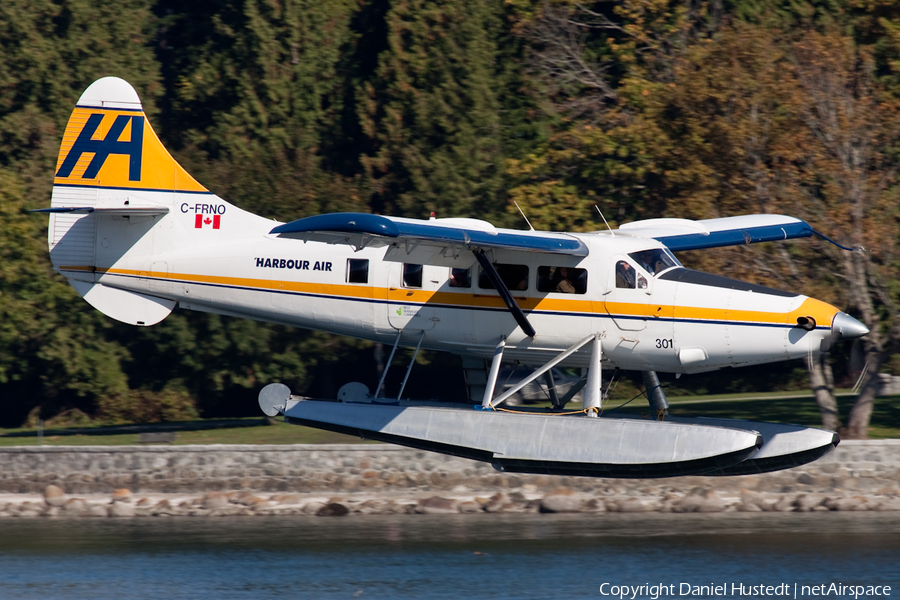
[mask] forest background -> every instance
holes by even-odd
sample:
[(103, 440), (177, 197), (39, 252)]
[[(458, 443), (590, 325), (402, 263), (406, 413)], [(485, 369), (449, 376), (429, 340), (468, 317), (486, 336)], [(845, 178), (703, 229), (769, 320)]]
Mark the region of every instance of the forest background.
[[(0, 427), (66, 415), (112, 421), (257, 414), (255, 396), (264, 384), (280, 380), (302, 393), (332, 397), (344, 379), (372, 380), (383, 365), (384, 349), (366, 342), (213, 315), (177, 311), (155, 328), (133, 328), (112, 321), (90, 307), (50, 266), (46, 243), (47, 217), (27, 211), (48, 206), (61, 134), (76, 100), (91, 81), (108, 74), (125, 78), (137, 89), (155, 129), (179, 162), (215, 193), (248, 210), (284, 221), (328, 211), (360, 211), (425, 218), (429, 215), (479, 217), (505, 227), (523, 227), (515, 200), (539, 229), (585, 231), (605, 228), (593, 206), (599, 207), (612, 225), (660, 216), (698, 219), (761, 212), (796, 215), (856, 253), (813, 239), (680, 255), (688, 266), (825, 299), (861, 319), (873, 332), (857, 344), (811, 361), (683, 378), (673, 385), (701, 393), (813, 386), (825, 425), (864, 438), (875, 398), (876, 373), (900, 374), (897, 168), (900, 163), (900, 4), (893, 0), (628, 0), (578, 3), (566, 0), (205, 0), (3, 0), (0, 11)], [(451, 358), (428, 354), (420, 362), (431, 388), (464, 395), (459, 365)], [(851, 414), (839, 415), (833, 393), (835, 382), (860, 388)], [(441, 376), (459, 379), (437, 386)]]

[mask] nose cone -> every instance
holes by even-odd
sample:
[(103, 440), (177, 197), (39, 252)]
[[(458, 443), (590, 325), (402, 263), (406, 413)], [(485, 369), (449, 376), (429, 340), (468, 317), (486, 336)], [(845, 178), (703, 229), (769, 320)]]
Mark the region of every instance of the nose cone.
[(869, 329), (858, 320), (843, 312), (839, 312), (833, 317), (832, 328), (832, 332), (836, 339), (841, 340), (851, 340), (859, 338), (869, 333)]

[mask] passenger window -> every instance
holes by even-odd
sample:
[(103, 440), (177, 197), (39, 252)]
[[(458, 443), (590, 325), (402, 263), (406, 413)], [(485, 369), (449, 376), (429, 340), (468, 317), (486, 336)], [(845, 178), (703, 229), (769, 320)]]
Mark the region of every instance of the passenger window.
[(471, 277), (469, 269), (455, 268), (451, 268), (450, 272), (449, 287), (471, 288)]
[(618, 261), (616, 265), (616, 287), (619, 288), (634, 289), (636, 284), (635, 271), (634, 267), (626, 261)]
[(585, 294), (587, 286), (587, 270), (578, 268), (568, 267), (558, 267), (542, 266), (538, 268), (538, 279), (537, 286), (539, 292), (547, 292), (577, 294)]
[[(494, 265), (501, 279), (511, 291), (528, 290), (528, 285), (529, 269), (527, 265), (505, 264), (498, 263)], [(493, 284), (483, 269), (480, 272), (478, 284), (481, 289), (495, 289)]]
[(368, 271), (369, 259), (348, 259), (347, 268), (347, 282), (352, 283), (362, 283), (364, 284), (368, 282)]
[(403, 263), (403, 286), (410, 288), (422, 288), (423, 265), (419, 264), (411, 264)]

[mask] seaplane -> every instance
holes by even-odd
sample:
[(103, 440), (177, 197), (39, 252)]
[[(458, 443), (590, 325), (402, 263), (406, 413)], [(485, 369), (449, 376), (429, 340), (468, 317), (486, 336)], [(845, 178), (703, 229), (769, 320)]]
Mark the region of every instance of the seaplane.
[[(78, 99), (62, 139), (51, 198), (48, 239), (52, 264), (90, 305), (116, 321), (151, 327), (179, 308), (319, 330), (369, 340), (414, 352), (399, 389), (388, 390), (384, 372), (375, 390), (350, 380), (332, 400), (294, 395), (288, 387), (275, 381), (262, 389), (258, 398), (263, 413), (293, 423), (483, 461), (504, 472), (629, 478), (760, 473), (805, 464), (831, 451), (840, 440), (834, 432), (799, 426), (737, 420), (672, 417), (657, 373), (689, 374), (803, 358), (869, 333), (864, 325), (838, 308), (796, 292), (779, 290), (684, 268), (675, 252), (818, 236), (807, 222), (787, 216), (764, 214), (697, 220), (663, 218), (638, 221), (590, 233), (565, 233), (497, 228), (486, 221), (468, 217), (415, 219), (360, 213), (321, 214), (283, 223), (257, 216), (223, 200), (189, 175), (164, 147), (149, 123), (135, 88), (122, 79), (107, 76), (92, 83)], [(404, 388), (416, 355), (422, 348), (460, 355), (469, 396), (456, 403), (403, 398)], [(650, 416), (604, 414), (603, 372), (640, 372), (650, 404)], [(552, 407), (541, 409), (505, 406), (511, 395), (537, 380), (548, 386)], [(512, 386), (497, 385), (504, 360), (535, 368)], [(584, 376), (563, 394), (556, 393), (552, 372), (578, 368)], [(565, 408), (578, 393), (581, 406)]]

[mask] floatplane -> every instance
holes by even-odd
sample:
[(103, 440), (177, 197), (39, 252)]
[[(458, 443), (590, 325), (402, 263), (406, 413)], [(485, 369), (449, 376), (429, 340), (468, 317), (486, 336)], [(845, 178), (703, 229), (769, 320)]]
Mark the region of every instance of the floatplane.
[[(668, 404), (656, 373), (687, 374), (808, 357), (869, 332), (862, 323), (831, 305), (806, 296), (686, 269), (673, 252), (808, 237), (818, 233), (799, 218), (764, 214), (702, 220), (650, 219), (591, 234), (502, 229), (474, 218), (411, 219), (360, 213), (323, 214), (283, 223), (249, 213), (220, 198), (190, 176), (165, 149), (149, 123), (137, 93), (124, 79), (107, 77), (92, 83), (78, 100), (63, 136), (52, 193), (48, 237), (52, 264), (91, 305), (115, 320), (146, 327), (162, 321), (175, 307), (313, 329), (365, 339), (399, 348), (445, 351), (461, 356), (469, 395), (467, 404), (405, 400), (403, 390), (388, 394), (384, 373), (374, 393), (361, 383), (347, 382), (334, 400), (296, 396), (282, 383), (270, 383), (258, 395), (263, 413), (295, 423), (489, 462), (500, 471), (614, 477), (660, 477), (691, 474), (733, 475), (778, 470), (812, 461), (836, 447), (837, 434), (812, 428), (734, 420), (666, 417)], [(641, 372), (654, 418), (604, 416), (602, 372), (613, 369)], [(554, 408), (543, 410), (509, 410), (503, 403), (523, 387), (543, 376)], [(509, 388), (496, 385), (503, 360), (537, 367)], [(559, 395), (551, 379), (554, 368), (578, 368), (586, 376)], [(563, 409), (579, 393), (580, 409)]]

